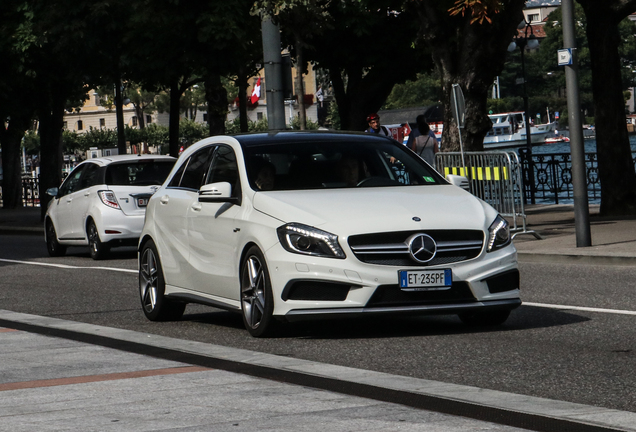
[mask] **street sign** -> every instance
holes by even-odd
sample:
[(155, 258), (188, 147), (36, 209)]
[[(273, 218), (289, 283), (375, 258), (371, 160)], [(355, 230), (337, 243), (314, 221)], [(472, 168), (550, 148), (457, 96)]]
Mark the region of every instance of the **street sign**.
[(464, 128), (465, 122), (465, 102), (464, 98), (463, 93), (459, 84), (453, 84), (452, 88), (451, 107), (453, 116), (459, 128)]
[(558, 50), (558, 65), (561, 66), (571, 65), (572, 63), (572, 49), (570, 48), (566, 48), (568, 49), (564, 49)]

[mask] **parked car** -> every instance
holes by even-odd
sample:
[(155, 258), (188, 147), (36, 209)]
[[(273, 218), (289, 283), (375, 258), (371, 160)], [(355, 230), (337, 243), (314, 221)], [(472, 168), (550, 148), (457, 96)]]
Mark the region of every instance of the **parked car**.
[(169, 156), (147, 155), (119, 155), (115, 156), (90, 159), (81, 163), (69, 174), (60, 187), (48, 189), (46, 193), (54, 197), (49, 203), (45, 218), (45, 236), (48, 252), (52, 257), (65, 255), (67, 246), (76, 246), (89, 245), (91, 257), (96, 260), (106, 258), (111, 247), (129, 245), (137, 245), (143, 227), (146, 207), (150, 197), (164, 181), (177, 160)]
[(521, 304), (516, 249), (512, 246), (508, 223), (491, 206), (447, 181), (411, 150), (391, 139), (370, 134), (319, 132), (283, 132), (211, 137), (194, 144), (183, 153), (168, 178), (150, 200), (139, 246), (139, 285), (142, 308), (148, 320), (180, 319), (187, 303), (199, 303), (242, 313), (244, 324), (252, 336), (261, 337), (275, 331), (277, 321), (378, 314), (457, 314), (465, 323), (500, 324)]

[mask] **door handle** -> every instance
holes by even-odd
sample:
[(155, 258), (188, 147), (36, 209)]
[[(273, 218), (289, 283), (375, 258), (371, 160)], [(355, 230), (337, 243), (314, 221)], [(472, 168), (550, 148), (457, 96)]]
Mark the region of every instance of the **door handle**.
[(90, 196), (90, 192), (89, 194), (88, 192), (84, 194), (85, 197), (89, 197)]
[(161, 197), (160, 202), (160, 203), (166, 205), (164, 204), (168, 204), (169, 200), (169, 196), (167, 195), (165, 195)]
[(199, 211), (203, 208), (202, 207), (200, 203), (195, 203), (191, 205), (191, 209), (194, 211)]

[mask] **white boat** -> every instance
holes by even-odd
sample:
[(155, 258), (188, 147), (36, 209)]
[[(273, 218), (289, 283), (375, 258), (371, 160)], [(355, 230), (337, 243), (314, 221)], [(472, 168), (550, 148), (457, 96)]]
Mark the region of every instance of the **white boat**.
[[(525, 113), (521, 112), (509, 112), (489, 115), (493, 125), (492, 129), (488, 132), (484, 140), (484, 149), (494, 149), (527, 146), (527, 139), (525, 119)], [(531, 141), (533, 145), (544, 144), (548, 135), (553, 136), (556, 128), (556, 122), (531, 126)]]

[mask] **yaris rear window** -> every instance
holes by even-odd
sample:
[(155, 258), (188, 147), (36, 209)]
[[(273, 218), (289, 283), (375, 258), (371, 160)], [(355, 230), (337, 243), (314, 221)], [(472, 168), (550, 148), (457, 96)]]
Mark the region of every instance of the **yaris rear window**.
[(107, 185), (137, 186), (160, 185), (163, 183), (174, 165), (174, 161), (170, 160), (163, 160), (159, 161), (152, 160), (146, 161), (109, 164), (106, 169), (105, 180)]

